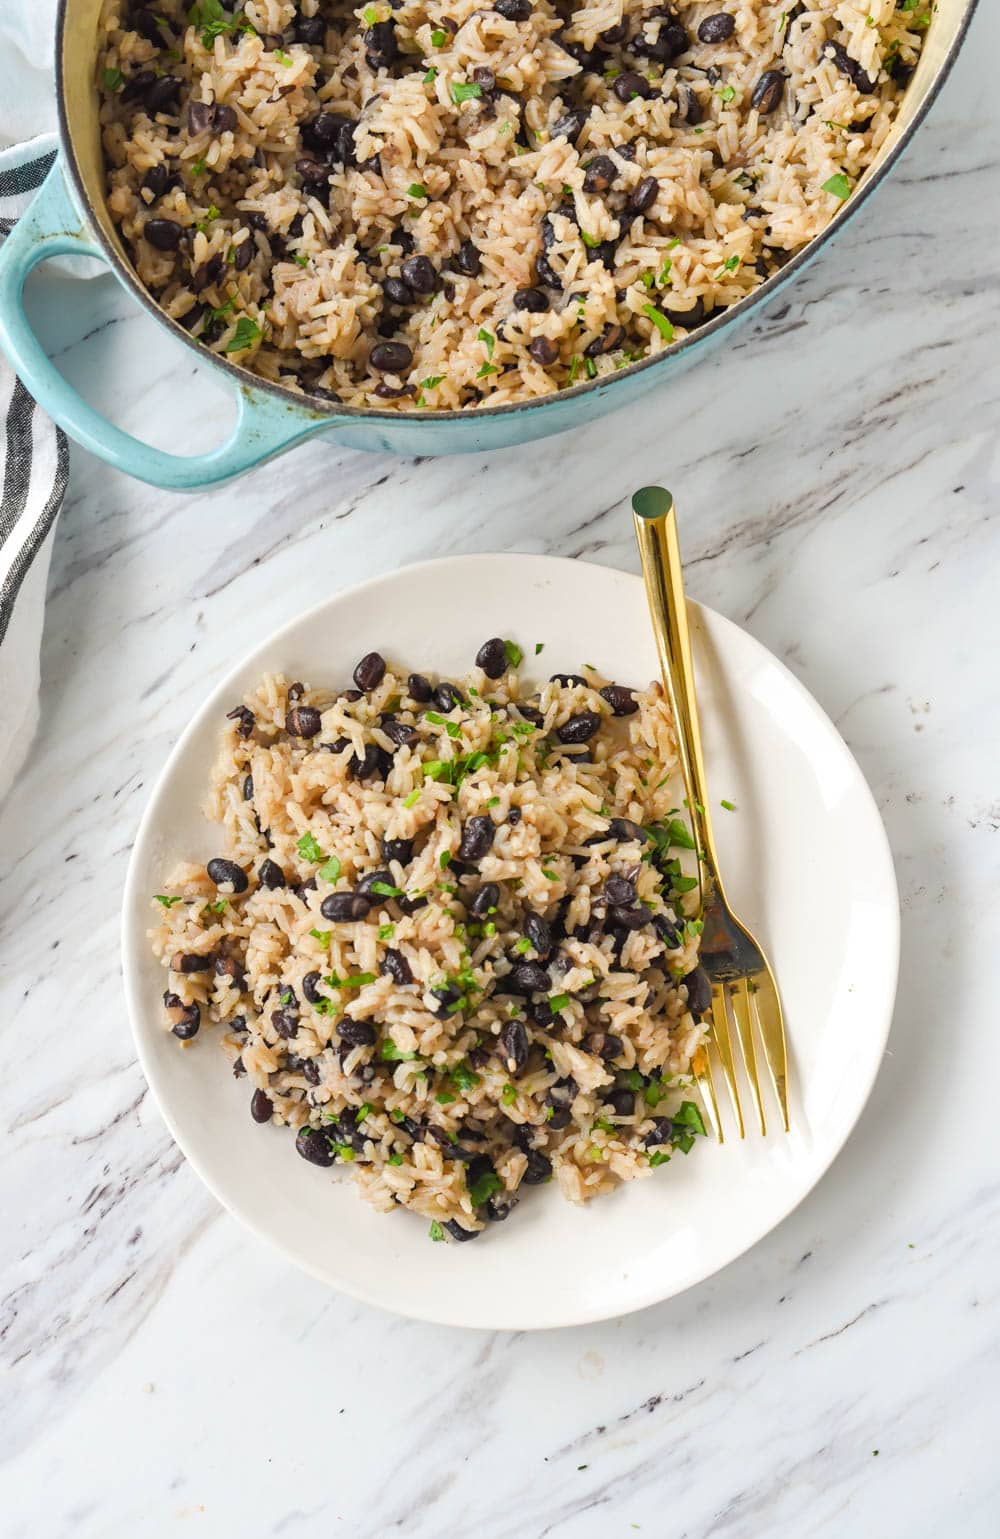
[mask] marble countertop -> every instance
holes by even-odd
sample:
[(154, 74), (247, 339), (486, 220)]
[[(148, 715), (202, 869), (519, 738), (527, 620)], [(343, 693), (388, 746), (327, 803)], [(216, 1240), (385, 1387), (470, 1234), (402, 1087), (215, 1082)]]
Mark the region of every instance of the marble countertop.
[[(911, 151), (865, 215), (736, 344), (624, 414), (563, 437), (487, 458), (395, 461), (316, 442), (231, 487), (190, 499), (152, 491), (76, 452), (53, 564), (43, 654), (43, 726), (19, 785), (1, 810), (3, 1259), (0, 1503), (5, 1539), (191, 1534), (510, 1539), (737, 1539), (925, 1535), (946, 1520), (968, 1539), (994, 1539), (996, 1530), (1000, 1227), (995, 1103), (1000, 1064), (996, 980), (1000, 836), (996, 565), (1000, 159), (996, 86), (1000, 13), (984, 4), (953, 76)], [(544, 1336), (451, 1332), (390, 1317), (333, 1294), (270, 1253), (221, 1212), (173, 1147), (135, 1061), (119, 982), (118, 919), (123, 876), (137, 820), (169, 746), (220, 671), (303, 605), (393, 565), (453, 550), (547, 550), (636, 569), (627, 496), (634, 485), (663, 480), (678, 494), (691, 592), (742, 624), (789, 664), (837, 722), (874, 789), (892, 840), (903, 904), (902, 974), (894, 1029), (873, 1097), (843, 1155), (803, 1206), (742, 1260), (685, 1296), (630, 1318)], [(213, 385), (105, 279), (86, 286), (44, 275), (33, 286), (34, 314), (67, 375), (132, 431), (191, 448), (217, 440), (229, 409)]]

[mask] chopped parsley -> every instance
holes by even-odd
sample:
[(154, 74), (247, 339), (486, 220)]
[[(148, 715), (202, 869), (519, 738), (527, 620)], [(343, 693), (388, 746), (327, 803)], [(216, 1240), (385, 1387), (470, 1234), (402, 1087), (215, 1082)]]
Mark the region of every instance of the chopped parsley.
[(734, 272), (738, 270), (741, 260), (739, 256), (735, 254), (727, 258), (715, 276), (716, 282), (726, 272)]
[[(450, 1071), (450, 1078), (459, 1089), (466, 1091), (474, 1088), (481, 1083), (481, 1076), (475, 1073), (464, 1064), (459, 1064)], [(459, 981), (464, 983), (466, 987), (471, 986), (463, 976), (459, 975)], [(473, 980), (471, 987), (478, 988)]]
[(540, 654), (543, 651), (545, 643), (543, 642), (536, 642), (535, 644), (534, 651), (536, 656)]
[(504, 641), (504, 647), (509, 666), (516, 669), (522, 661), (524, 655), (522, 649), (513, 641), (509, 639)]
[(526, 954), (532, 947), (531, 941), (527, 937), (523, 937), (515, 943), (513, 949), (515, 954), (522, 955)]
[(331, 972), (331, 974), (324, 977), (322, 981), (335, 990), (360, 988), (375, 981), (375, 973), (359, 973), (343, 979), (337, 972)]
[(118, 68), (108, 68), (103, 71), (102, 81), (105, 89), (112, 92), (118, 91), (122, 85), (124, 79), (122, 71)]
[(216, 37), (242, 32), (256, 35), (256, 30), (248, 19), (241, 13), (229, 14), (223, 10), (220, 0), (202, 0), (192, 6), (188, 14), (188, 20), (195, 29), (200, 31), (203, 48), (211, 49)]
[(565, 1009), (570, 1003), (570, 996), (565, 993), (554, 995), (549, 997), (548, 1003), (550, 1008), (554, 1013), (558, 1013)]
[(431, 33), (431, 43), (436, 48), (441, 48), (445, 46), (448, 40), (448, 33), (443, 29), (434, 29)]
[(517, 1090), (513, 1084), (507, 1083), (503, 1088), (501, 1094), (501, 1100), (504, 1105), (511, 1105), (517, 1100)]
[(674, 333), (673, 325), (666, 316), (651, 303), (642, 305), (642, 311), (661, 334), (667, 342), (672, 341)]
[(332, 931), (325, 931), (315, 928), (310, 930), (310, 935), (318, 941), (322, 945), (327, 945), (331, 939)]
[(204, 157), (198, 157), (191, 165), (190, 170), (195, 177), (203, 175), (206, 170), (206, 161)]
[(719, 96), (722, 101), (727, 103), (732, 101), (736, 94), (735, 88), (730, 85), (727, 85), (716, 90), (715, 94)]
[(413, 807), (419, 799), (420, 793), (420, 789), (416, 788), (404, 799), (403, 806), (408, 809)]
[(444, 1240), (444, 1231), (440, 1222), (433, 1220), (429, 1227), (429, 1236), (432, 1241), (439, 1242)]
[(481, 328), (477, 334), (477, 339), (483, 343), (486, 349), (487, 358), (492, 360), (495, 344), (495, 338), (486, 328)]
[(367, 5), (362, 12), (362, 19), (364, 20), (366, 27), (371, 27), (375, 25), (378, 19), (378, 11), (374, 5)]
[(370, 888), (370, 892), (385, 897), (398, 897), (403, 896), (403, 889), (388, 883), (378, 881), (371, 884)]
[(378, 940), (385, 940), (392, 939), (395, 934), (395, 924), (385, 924), (378, 927)]
[(195, 227), (200, 233), (207, 233), (207, 226), (220, 216), (221, 210), (211, 202), (202, 219), (197, 221)]
[(289, 67), (293, 64), (293, 60), (290, 55), (281, 50), (274, 50), (274, 57), (278, 63), (285, 67)]
[(303, 268), (307, 268), (309, 263), (309, 258), (303, 253), (296, 252), (292, 254), (292, 260), (298, 265)]
[(417, 199), (428, 199), (428, 194), (426, 188), (421, 183), (413, 183), (408, 186), (407, 193), (409, 197)]
[(670, 1153), (662, 1150), (658, 1150), (650, 1154), (648, 1164), (652, 1167), (656, 1167), (662, 1165), (670, 1160)]
[(454, 1102), (456, 1098), (454, 1094), (443, 1090), (442, 1092), (438, 1093), (435, 1099), (440, 1104), (448, 1104)]
[(162, 894), (155, 894), (153, 900), (159, 903), (168, 910), (177, 904), (183, 901), (183, 896), (170, 896)]
[(731, 811), (736, 811), (735, 803), (723, 798), (720, 802), (720, 806), (726, 810)]
[(228, 905), (228, 899), (223, 898), (206, 904), (205, 908), (205, 912), (210, 912), (218, 915), (224, 913)]
[(482, 1206), (492, 1195), (502, 1189), (502, 1182), (495, 1172), (491, 1170), (485, 1172), (468, 1186), (468, 1192), (474, 1207)]
[(673, 1113), (672, 1121), (677, 1124), (691, 1128), (697, 1134), (706, 1136), (706, 1130), (703, 1118), (698, 1106), (693, 1101), (684, 1101), (678, 1110)]
[(329, 858), (320, 868), (317, 873), (318, 877), (331, 883), (335, 883), (338, 879), (341, 873), (341, 862), (339, 858), (334, 855)]
[(347, 1162), (352, 1162), (355, 1158), (355, 1152), (350, 1145), (330, 1140), (330, 1146), (339, 1158)]
[(434, 66), (428, 69), (423, 78), (423, 82), (426, 86), (432, 84), (436, 77), (438, 72)]
[(451, 852), (446, 850), (441, 852), (438, 862), (440, 869), (444, 870), (450, 865), (452, 858)]
[(484, 363), (477, 372), (476, 378), (481, 378), (499, 373), (498, 367), (489, 363)]
[(585, 246), (589, 249), (593, 249), (601, 244), (599, 238), (592, 236), (586, 232), (581, 230), (581, 238)]
[(390, 1037), (382, 1041), (380, 1053), (382, 1060), (388, 1062), (403, 1062), (415, 1060), (418, 1055), (414, 1052), (403, 1052)]
[(358, 1109), (355, 1115), (355, 1119), (356, 1123), (361, 1123), (374, 1109), (371, 1103), (364, 1102)]
[(586, 357), (584, 361), (585, 371), (588, 377), (592, 379), (597, 376), (597, 367), (595, 361), (590, 357)]
[(483, 93), (483, 86), (477, 82), (469, 82), (453, 81), (450, 90), (452, 99), (457, 105), (471, 99), (480, 98)]
[(323, 853), (314, 836), (311, 832), (307, 832), (298, 841), (296, 847), (299, 854), (305, 859), (317, 862), (324, 860)]
[(822, 190), (842, 201), (847, 199), (851, 190), (850, 181), (844, 173), (837, 173), (822, 184)]
[(260, 327), (249, 317), (244, 315), (239, 318), (234, 335), (227, 344), (225, 351), (231, 353), (249, 348), (261, 335)]
[(392, 1166), (400, 1166), (403, 1162), (403, 1155), (400, 1153), (395, 1153), (388, 1158), (387, 1163)]

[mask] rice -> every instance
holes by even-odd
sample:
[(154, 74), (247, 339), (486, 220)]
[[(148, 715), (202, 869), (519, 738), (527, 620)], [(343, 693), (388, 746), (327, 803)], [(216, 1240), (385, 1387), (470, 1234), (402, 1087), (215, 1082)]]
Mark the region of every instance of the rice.
[(138, 274), (165, 310), (208, 346), (272, 381), (353, 406), (449, 409), (527, 401), (657, 352), (752, 291), (827, 225), (889, 135), (929, 21), (929, 7), (874, 0), (738, 0), (663, 5), (660, 0), (592, 0), (582, 5), (506, 0), (487, 10), (476, 0), (389, 0), (339, 13), (322, 0), (250, 0), (234, 13), (209, 0), (194, 5), (166, 0), (154, 12), (107, 0), (99, 70), (108, 206)]
[(220, 826), (226, 854), (171, 872), (150, 940), (168, 973), (164, 1023), (190, 1048), (201, 1027), (214, 1022), (235, 1074), (251, 1086), (253, 1118), (294, 1129), (298, 1153), (315, 1165), (349, 1167), (365, 1197), (383, 1212), (402, 1205), (430, 1219), (432, 1237), (466, 1239), (512, 1210), (521, 1187), (556, 1180), (563, 1196), (580, 1203), (649, 1173), (705, 1130), (695, 1103), (682, 1099), (705, 1038), (706, 977), (698, 962), (697, 884), (680, 867), (690, 837), (678, 808), (676, 739), (661, 687), (638, 692), (612, 685), (591, 667), (530, 689), (517, 672), (519, 650), (493, 637), (467, 678), (435, 684), (393, 669), (371, 653), (354, 674), (364, 688), (337, 694), (270, 674), (230, 713), (205, 813)]

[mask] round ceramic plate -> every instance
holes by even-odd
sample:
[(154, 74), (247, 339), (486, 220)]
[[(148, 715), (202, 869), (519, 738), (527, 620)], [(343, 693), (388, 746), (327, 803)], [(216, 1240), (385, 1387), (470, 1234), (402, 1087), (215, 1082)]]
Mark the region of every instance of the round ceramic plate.
[(520, 640), (530, 675), (536, 641), (546, 644), (537, 671), (572, 670), (585, 661), (625, 682), (644, 684), (658, 673), (640, 579), (610, 569), (559, 558), (505, 555), (458, 557), (407, 568), (332, 598), (266, 641), (215, 690), (177, 744), (149, 801), (136, 841), (126, 884), (123, 924), (125, 986), (140, 1062), (173, 1136), (211, 1191), (231, 1212), (302, 1267), (342, 1291), (402, 1314), (453, 1325), (520, 1329), (562, 1326), (617, 1316), (670, 1297), (733, 1261), (780, 1222), (814, 1186), (848, 1137), (873, 1084), (889, 1029), (898, 962), (898, 900), (886, 836), (868, 787), (843, 741), (810, 695), (760, 644), (714, 612), (692, 605), (693, 643), (719, 855), (733, 903), (771, 955), (783, 997), (790, 1054), (791, 1134), (782, 1133), (773, 1099), (767, 1103), (775, 1132), (719, 1145), (705, 1138), (655, 1173), (581, 1209), (563, 1201), (554, 1185), (529, 1195), (510, 1220), (469, 1245), (432, 1244), (425, 1220), (404, 1212), (381, 1216), (364, 1203), (345, 1173), (319, 1170), (300, 1159), (287, 1130), (253, 1124), (245, 1091), (207, 1031), (186, 1051), (162, 1025), (163, 972), (149, 952), (150, 901), (174, 859), (218, 854), (218, 835), (199, 812), (224, 715), (263, 670), (320, 684), (344, 685), (359, 654), (374, 647), (404, 664), (450, 675), (467, 670), (482, 639), (497, 633)]

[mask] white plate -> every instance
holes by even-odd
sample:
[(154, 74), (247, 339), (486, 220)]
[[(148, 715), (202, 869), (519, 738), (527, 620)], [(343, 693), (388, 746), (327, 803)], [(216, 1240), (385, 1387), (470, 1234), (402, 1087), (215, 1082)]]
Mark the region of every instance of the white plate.
[(149, 901), (174, 858), (219, 854), (219, 838), (199, 813), (224, 714), (263, 670), (273, 669), (320, 684), (345, 684), (359, 655), (373, 647), (410, 666), (453, 674), (467, 670), (482, 639), (497, 633), (521, 640), (529, 669), (535, 641), (545, 641), (543, 674), (588, 662), (624, 681), (640, 685), (658, 673), (640, 579), (602, 567), (547, 556), (460, 556), (404, 569), (332, 598), (267, 641), (218, 687), (178, 742), (146, 809), (134, 848), (124, 897), (123, 940), (126, 995), (141, 1064), (173, 1136), (212, 1192), (231, 1212), (302, 1267), (344, 1292), (402, 1314), (453, 1325), (523, 1329), (569, 1325), (617, 1316), (670, 1297), (733, 1261), (783, 1219), (817, 1183), (852, 1130), (873, 1084), (890, 1025), (898, 963), (898, 899), (886, 836), (867, 785), (843, 741), (808, 692), (760, 644), (712, 611), (692, 606), (693, 639), (712, 801), (731, 800), (738, 811), (715, 810), (719, 854), (734, 904), (768, 949), (783, 993), (791, 1057), (792, 1132), (717, 1146), (705, 1139), (650, 1177), (578, 1210), (548, 1187), (471, 1245), (433, 1244), (424, 1221), (405, 1212), (379, 1216), (357, 1195), (350, 1180), (304, 1163), (287, 1132), (251, 1122), (246, 1085), (236, 1082), (208, 1030), (185, 1052), (162, 1026), (163, 972), (148, 953)]

